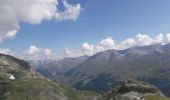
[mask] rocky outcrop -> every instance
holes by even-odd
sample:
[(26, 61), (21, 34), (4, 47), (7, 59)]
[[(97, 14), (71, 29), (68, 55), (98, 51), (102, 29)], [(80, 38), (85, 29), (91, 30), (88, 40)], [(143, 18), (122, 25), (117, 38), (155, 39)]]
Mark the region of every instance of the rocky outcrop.
[(150, 96), (152, 96), (165, 97), (163, 93), (157, 88), (154, 86), (144, 82), (135, 80), (128, 80), (124, 82), (119, 86), (116, 86), (113, 90), (108, 93), (104, 94), (102, 98), (99, 100), (148, 100), (147, 98)]

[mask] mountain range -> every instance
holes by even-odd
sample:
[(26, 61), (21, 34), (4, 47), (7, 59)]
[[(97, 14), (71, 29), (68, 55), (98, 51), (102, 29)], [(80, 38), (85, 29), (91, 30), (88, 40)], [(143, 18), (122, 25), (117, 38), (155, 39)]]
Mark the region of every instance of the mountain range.
[[(169, 79), (170, 71), (170, 44), (152, 44), (154, 45), (142, 46), (133, 47), (123, 50), (115, 50), (113, 49), (100, 52), (89, 57), (82, 57), (85, 59), (81, 59), (81, 57), (77, 58), (67, 58), (68, 62), (64, 59), (54, 64), (48, 63), (45, 64), (45, 67), (43, 66), (36, 69), (39, 72), (46, 77), (50, 78), (52, 80), (66, 84), (75, 88), (79, 90), (89, 90), (94, 91), (100, 93), (104, 93), (112, 89), (112, 87), (129, 78), (131, 78), (147, 82), (156, 86), (162, 91), (165, 95), (170, 96), (170, 77)], [(64, 68), (63, 72), (59, 72), (59, 68)], [(78, 60), (73, 60), (71, 59), (76, 59)], [(64, 62), (65, 63), (60, 63), (60, 62)], [(72, 62), (69, 61), (71, 60)]]
[[(30, 61), (33, 65), (37, 65), (32, 68), (29, 63), (21, 59), (19, 59), (9, 55), (0, 54), (0, 100), (170, 100), (170, 99), (164, 95), (168, 95), (168, 69), (161, 68), (160, 69), (161, 64), (166, 64), (165, 68), (168, 68), (168, 63), (164, 62), (169, 60), (168, 56), (169, 48), (169, 44), (167, 45), (155, 45), (143, 47), (137, 47), (128, 49), (125, 51), (108, 50), (103, 52), (98, 53), (93, 56), (89, 57), (89, 56), (73, 58), (66, 58), (60, 61), (44, 61), (46, 62), (38, 61), (37, 63)], [(131, 64), (130, 61), (138, 61), (140, 58), (140, 61), (132, 64), (134, 67), (129, 65), (124, 71), (114, 66), (121, 64), (124, 61), (129, 61), (125, 64)], [(48, 63), (54, 64), (49, 71), (54, 71), (55, 73), (48, 75), (50, 72), (47, 73), (43, 76), (38, 73), (42, 71), (38, 69), (49, 68)], [(156, 58), (155, 66), (151, 66), (152, 70), (146, 69), (151, 62), (151, 61), (155, 61)], [(159, 86), (166, 86), (167, 90), (163, 88), (158, 87), (158, 88), (150, 84), (149, 83), (157, 84)], [(157, 79), (165, 79), (164, 81), (150, 80), (151, 77)], [(88, 68), (88, 66), (93, 65), (98, 64), (93, 68)], [(101, 64), (109, 64), (102, 69)], [(144, 51), (142, 53), (134, 49), (138, 49)], [(60, 71), (56, 71), (55, 68), (59, 69), (64, 69)], [(148, 83), (137, 80), (141, 80), (148, 81)], [(67, 84), (75, 88), (64, 85), (63, 84)], [(137, 66), (141, 67), (140, 72)], [(125, 52), (129, 56), (126, 58)], [(40, 66), (44, 64), (48, 65), (46, 66)], [(124, 66), (119, 66), (120, 68), (124, 68)], [(143, 73), (142, 69), (143, 67), (145, 71)], [(100, 69), (97, 69), (97, 66), (99, 66)], [(134, 50), (132, 53), (130, 49)], [(157, 61), (159, 57), (160, 62)], [(144, 64), (140, 63), (141, 60)], [(109, 71), (106, 67), (110, 68)], [(56, 63), (59, 66), (55, 66)], [(156, 72), (153, 76), (151, 75)], [(166, 54), (166, 59), (164, 58)], [(70, 65), (73, 66), (66, 67)], [(136, 70), (131, 70), (134, 68)], [(42, 75), (45, 71), (41, 73)], [(79, 89), (75, 90), (74, 88)], [(114, 67), (114, 71), (112, 68)], [(116, 71), (120, 71), (116, 73)], [(95, 92), (101, 93), (99, 94)], [(158, 63), (163, 62), (160, 64)], [(143, 65), (146, 64), (146, 66)]]

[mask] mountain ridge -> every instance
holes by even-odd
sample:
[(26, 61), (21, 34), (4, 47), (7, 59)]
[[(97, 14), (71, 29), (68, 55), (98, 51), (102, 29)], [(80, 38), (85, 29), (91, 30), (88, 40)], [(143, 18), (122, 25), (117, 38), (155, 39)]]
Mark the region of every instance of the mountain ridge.
[(156, 99), (161, 98), (158, 100), (168, 100), (170, 99), (164, 96), (164, 95), (159, 89), (152, 85), (144, 82), (131, 79), (127, 79), (129, 80), (122, 82), (119, 86), (115, 86), (110, 92), (104, 94), (100, 99), (101, 100), (156, 100), (154, 99), (152, 98), (158, 98)]
[[(81, 63), (77, 66), (67, 71), (57, 78), (49, 77), (50, 78), (70, 85), (77, 89), (84, 90), (91, 90), (96, 91), (100, 93), (106, 92), (110, 90), (112, 86), (117, 84), (122, 80), (129, 78), (132, 78), (145, 81), (151, 83), (155, 85), (163, 91), (166, 95), (170, 95), (170, 91), (166, 88), (170, 88), (168, 84), (170, 81), (168, 77), (169, 73), (170, 66), (169, 60), (170, 62), (170, 44), (152, 44), (154, 45), (142, 46), (134, 47), (123, 50), (108, 50), (101, 52), (98, 53), (90, 57), (86, 60)], [(102, 83), (100, 84), (102, 85), (98, 86), (98, 82)], [(164, 78), (160, 77), (164, 76)], [(105, 82), (102, 81), (104, 80)]]

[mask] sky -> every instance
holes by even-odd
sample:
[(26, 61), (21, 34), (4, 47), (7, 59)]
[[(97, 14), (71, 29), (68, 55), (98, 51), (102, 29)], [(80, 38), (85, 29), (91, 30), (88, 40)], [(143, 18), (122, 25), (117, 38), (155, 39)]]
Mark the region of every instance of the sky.
[[(125, 49), (133, 46), (140, 45), (148, 45), (156, 43), (168, 42), (169, 44), (170, 38), (170, 0), (11, 0), (0, 0), (0, 52), (17, 56), (29, 59), (49, 58), (72, 57), (86, 55), (92, 55), (98, 52), (109, 49)], [(32, 55), (38, 55), (35, 57)]]

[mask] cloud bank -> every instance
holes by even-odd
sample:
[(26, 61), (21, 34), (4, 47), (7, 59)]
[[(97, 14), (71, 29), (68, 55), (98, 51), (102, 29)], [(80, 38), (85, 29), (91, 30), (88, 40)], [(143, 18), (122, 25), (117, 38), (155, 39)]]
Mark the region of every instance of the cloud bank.
[(134, 38), (128, 38), (120, 42), (116, 42), (112, 37), (107, 37), (103, 39), (97, 44), (91, 44), (87, 42), (84, 43), (79, 50), (73, 49), (68, 49), (68, 47), (65, 51), (65, 54), (68, 56), (74, 57), (79, 56), (88, 55), (92, 55), (99, 52), (110, 49), (122, 50), (125, 49), (135, 46), (142, 46), (155, 44), (159, 44), (170, 43), (170, 33), (165, 34), (165, 35), (161, 33), (160, 33), (154, 37), (150, 37), (150, 36), (146, 34), (142, 34), (141, 33), (137, 34)]
[(97, 44), (91, 44), (87, 42), (83, 43), (80, 47), (80, 49), (77, 49), (65, 48), (63, 52), (59, 53), (56, 53), (52, 50), (48, 48), (41, 48), (37, 47), (34, 45), (32, 45), (27, 49), (20, 54), (13, 52), (9, 49), (8, 48), (0, 49), (0, 53), (9, 54), (23, 59), (30, 60), (39, 60), (54, 59), (52, 60), (61, 59), (67, 57), (75, 57), (87, 55), (91, 56), (92, 55), (99, 52), (110, 49), (122, 50), (125, 49), (135, 46), (142, 46), (155, 44), (159, 44), (170, 43), (170, 33), (164, 34), (160, 33), (154, 37), (150, 37), (149, 35), (145, 34), (138, 34), (133, 38), (128, 38), (120, 42), (116, 42), (112, 37), (107, 37), (103, 39)]
[(47, 48), (39, 48), (33, 45), (32, 44), (29, 48), (24, 51), (22, 55), (19, 56), (23, 59), (32, 60), (37, 60), (42, 59), (40, 60), (51, 59), (57, 59), (53, 57), (57, 56), (55, 54), (51, 49)]
[(1, 50), (0, 48), (0, 53), (5, 54), (10, 54), (11, 55), (12, 54), (10, 49), (6, 48), (2, 48)]
[[(0, 42), (1, 42), (6, 39), (9, 39), (14, 38), (20, 28), (20, 23), (22, 22), (32, 24), (39, 24), (44, 20), (55, 20), (59, 21), (68, 20), (75, 20), (79, 17), (81, 10), (82, 9), (80, 4), (70, 4), (66, 1), (68, 0), (60, 0), (62, 2), (59, 2), (59, 0), (1, 0), (0, 1)], [(63, 3), (64, 9), (63, 11), (60, 11), (59, 7), (58, 9), (59, 3)]]

